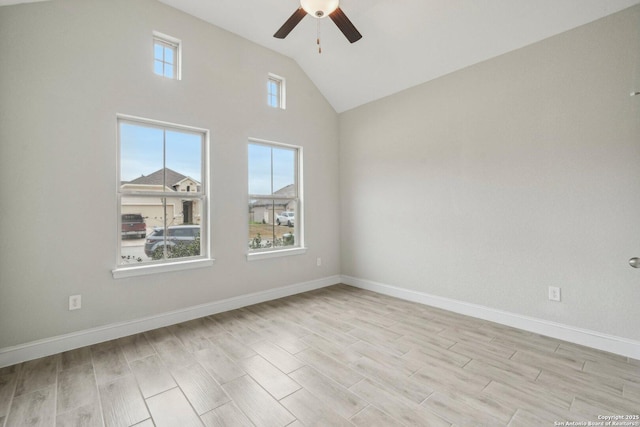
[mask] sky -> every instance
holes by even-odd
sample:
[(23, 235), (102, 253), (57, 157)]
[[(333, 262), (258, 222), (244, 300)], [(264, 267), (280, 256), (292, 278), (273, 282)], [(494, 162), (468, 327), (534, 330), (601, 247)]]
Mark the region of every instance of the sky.
[(201, 167), (202, 151), (202, 135), (195, 132), (169, 130), (136, 124), (120, 122), (121, 181), (130, 181), (143, 175), (148, 175), (163, 168), (163, 139), (165, 139), (166, 167), (200, 182), (202, 181)]
[[(163, 140), (165, 145), (165, 157), (166, 167), (201, 182), (202, 135), (196, 132), (169, 130), (137, 123), (120, 122), (121, 181), (130, 181), (144, 175), (148, 175), (163, 168)], [(250, 142), (248, 152), (249, 186), (249, 194), (268, 195), (295, 182), (295, 161), (296, 151), (290, 148), (278, 147)]]
[(286, 148), (275, 147), (259, 144), (250, 143), (248, 153), (249, 183), (249, 194), (259, 195), (268, 195), (295, 182), (295, 150)]

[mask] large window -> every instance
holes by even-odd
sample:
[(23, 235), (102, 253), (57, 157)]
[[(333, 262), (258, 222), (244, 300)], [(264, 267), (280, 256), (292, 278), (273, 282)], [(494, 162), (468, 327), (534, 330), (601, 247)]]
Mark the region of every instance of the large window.
[(280, 251), (291, 249), (298, 249), (303, 247), (303, 213), (301, 197), (301, 148), (287, 145), (251, 139), (248, 146), (249, 196), (249, 224), (248, 247), (250, 254)]
[(207, 216), (208, 134), (206, 130), (142, 119), (120, 116), (118, 121), (119, 162), (118, 209), (118, 250), (116, 270), (125, 270), (143, 266), (166, 265), (209, 258), (207, 235)]

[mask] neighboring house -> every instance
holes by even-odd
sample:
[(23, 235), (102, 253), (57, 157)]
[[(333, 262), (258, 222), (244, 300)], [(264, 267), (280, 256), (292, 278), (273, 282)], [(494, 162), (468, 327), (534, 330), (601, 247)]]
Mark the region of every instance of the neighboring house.
[[(200, 189), (200, 183), (196, 180), (167, 168), (164, 168), (145, 176), (144, 175), (131, 181), (121, 183), (121, 188), (129, 191), (154, 192), (176, 192), (176, 197), (167, 197), (166, 204), (166, 211), (167, 225), (194, 224), (200, 224), (200, 218), (201, 208), (197, 200), (186, 200), (180, 197), (179, 193), (196, 192)], [(163, 226), (165, 213), (161, 198), (152, 199), (128, 195), (122, 201), (122, 213), (140, 213), (145, 219), (148, 228)]]
[[(275, 201), (267, 199), (256, 199), (254, 200), (250, 200), (249, 207), (250, 221), (256, 223), (273, 224), (275, 218), (279, 213), (287, 211), (295, 211), (296, 200), (275, 200)], [(291, 184), (280, 189), (274, 192), (274, 195), (278, 195), (288, 197), (295, 197), (295, 186)]]

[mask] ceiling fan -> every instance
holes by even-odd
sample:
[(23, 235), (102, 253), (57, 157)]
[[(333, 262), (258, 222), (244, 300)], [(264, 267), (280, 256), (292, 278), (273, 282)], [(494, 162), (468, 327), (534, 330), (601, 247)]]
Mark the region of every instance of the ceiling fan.
[(307, 14), (319, 19), (329, 16), (349, 41), (351, 43), (358, 41), (362, 36), (352, 23), (343, 12), (339, 6), (339, 0), (300, 0), (300, 6), (273, 36), (276, 38), (284, 39)]

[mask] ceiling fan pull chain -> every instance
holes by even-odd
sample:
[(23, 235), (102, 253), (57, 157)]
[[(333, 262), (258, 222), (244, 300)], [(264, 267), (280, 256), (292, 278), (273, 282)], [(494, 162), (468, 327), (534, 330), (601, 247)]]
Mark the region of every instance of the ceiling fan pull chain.
[(317, 37), (318, 53), (320, 54), (322, 53), (320, 39), (320, 21), (318, 18), (317, 23)]

